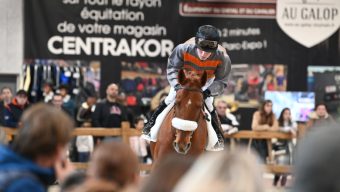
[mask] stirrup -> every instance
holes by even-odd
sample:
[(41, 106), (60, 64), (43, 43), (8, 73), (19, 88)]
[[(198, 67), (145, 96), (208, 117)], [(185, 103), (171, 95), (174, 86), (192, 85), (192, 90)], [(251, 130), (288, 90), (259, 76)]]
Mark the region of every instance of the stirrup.
[(209, 150), (212, 151), (223, 151), (224, 149), (224, 145), (221, 145), (218, 141), (213, 148), (214, 149)]
[(209, 149), (209, 151), (223, 151), (224, 149), (224, 143), (223, 139), (222, 142), (219, 138), (218, 140), (212, 149)]

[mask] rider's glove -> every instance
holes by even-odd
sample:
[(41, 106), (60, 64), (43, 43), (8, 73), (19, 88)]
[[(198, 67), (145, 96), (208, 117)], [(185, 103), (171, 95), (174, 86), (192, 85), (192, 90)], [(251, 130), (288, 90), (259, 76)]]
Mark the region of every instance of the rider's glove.
[(211, 96), (211, 93), (209, 89), (205, 89), (207, 90), (203, 91), (203, 98), (205, 99)]
[(174, 88), (176, 92), (183, 87), (179, 84), (176, 84), (174, 87)]

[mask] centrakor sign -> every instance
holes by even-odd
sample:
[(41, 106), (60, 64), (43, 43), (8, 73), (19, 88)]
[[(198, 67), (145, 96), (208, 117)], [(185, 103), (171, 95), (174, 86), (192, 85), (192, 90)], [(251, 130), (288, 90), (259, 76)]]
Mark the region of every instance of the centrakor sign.
[(279, 26), (286, 34), (299, 43), (309, 48), (325, 40), (330, 37), (333, 33), (337, 31), (340, 25), (340, 0), (277, 0), (276, 18)]

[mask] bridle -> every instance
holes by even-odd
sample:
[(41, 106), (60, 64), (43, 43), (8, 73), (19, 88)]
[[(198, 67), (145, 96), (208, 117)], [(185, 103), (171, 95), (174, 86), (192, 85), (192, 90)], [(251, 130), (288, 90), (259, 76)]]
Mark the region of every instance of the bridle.
[[(182, 86), (184, 87), (180, 87), (179, 90), (181, 89), (184, 90), (192, 92), (198, 92), (202, 94), (203, 97), (203, 92), (201, 88), (194, 88), (186, 86)], [(206, 116), (204, 111), (205, 103), (203, 98), (201, 110), (202, 114), (204, 114), (204, 119)], [(173, 117), (176, 117), (176, 104), (175, 102), (174, 109)], [(196, 121), (198, 124), (199, 119), (201, 115), (201, 113), (199, 113), (199, 115)]]
[[(201, 109), (196, 120), (197, 121), (188, 120), (184, 120), (181, 118), (176, 117), (176, 104), (178, 103), (175, 103), (174, 108), (172, 124), (172, 130), (176, 131), (175, 132), (175, 136), (176, 138), (174, 142), (173, 140), (173, 146), (176, 151), (177, 152), (181, 154), (186, 154), (189, 150), (191, 146), (191, 138), (192, 138), (195, 131), (198, 127), (199, 121), (202, 114), (205, 119), (205, 116), (204, 109), (205, 103), (203, 98)], [(189, 141), (186, 145), (186, 146), (183, 150), (185, 151), (184, 152), (179, 150), (178, 145), (178, 144), (176, 141), (177, 138), (179, 133), (181, 132), (178, 131), (183, 131), (188, 132), (189, 130)], [(192, 92), (198, 92), (202, 94), (203, 97), (203, 91), (199, 88), (194, 88), (186, 86), (179, 88), (181, 89)], [(181, 128), (179, 127), (183, 126), (186, 128)], [(185, 126), (187, 125), (191, 125), (189, 127)], [(177, 124), (176, 122), (177, 120)]]

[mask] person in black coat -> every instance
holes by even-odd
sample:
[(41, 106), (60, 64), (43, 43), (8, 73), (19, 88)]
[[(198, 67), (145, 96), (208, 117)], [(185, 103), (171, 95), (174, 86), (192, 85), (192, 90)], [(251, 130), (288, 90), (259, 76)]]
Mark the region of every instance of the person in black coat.
[(0, 125), (4, 125), (5, 124), (4, 121), (4, 111), (5, 111), (7, 106), (12, 102), (13, 95), (12, 93), (12, 89), (8, 87), (4, 87), (1, 89), (1, 93), (0, 110)]
[(92, 126), (95, 127), (116, 128), (121, 127), (122, 120), (123, 121), (127, 121), (126, 107), (119, 102), (119, 96), (118, 85), (113, 83), (107, 87), (106, 94), (107, 94), (106, 99), (102, 100), (101, 102), (97, 103), (92, 117)]
[(16, 94), (15, 98), (13, 99), (11, 103), (7, 105), (5, 110), (4, 111), (4, 125), (8, 127), (12, 127), (14, 128), (18, 127), (18, 123), (22, 115), (23, 111), (29, 107), (28, 96), (27, 92), (24, 90), (19, 90)]

